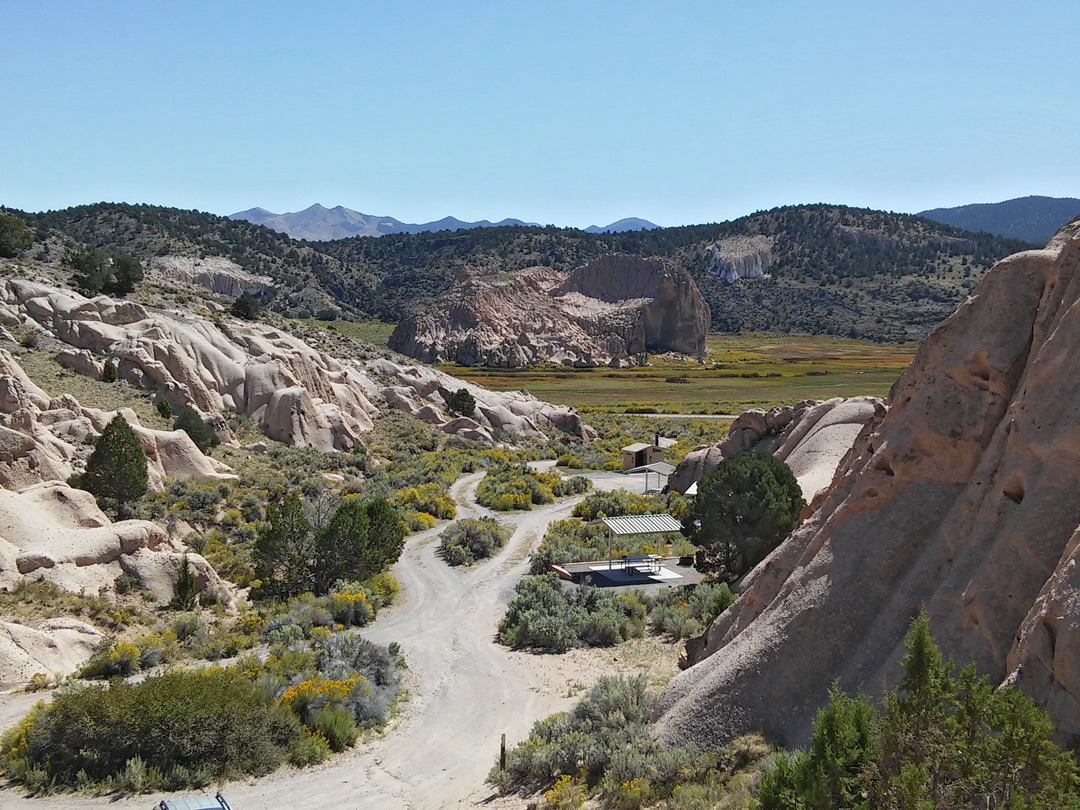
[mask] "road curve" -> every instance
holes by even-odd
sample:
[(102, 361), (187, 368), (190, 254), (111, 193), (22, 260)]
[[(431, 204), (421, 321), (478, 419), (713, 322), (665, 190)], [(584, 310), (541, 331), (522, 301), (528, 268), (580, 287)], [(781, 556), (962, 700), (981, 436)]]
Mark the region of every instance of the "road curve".
[[(387, 810), (470, 807), (484, 801), (490, 807), (525, 806), (516, 798), (493, 800), (483, 780), (498, 754), (500, 734), (505, 733), (510, 745), (524, 738), (535, 721), (576, 701), (569, 695), (553, 695), (545, 668), (534, 665), (534, 657), (511, 652), (494, 642), (496, 625), (528, 565), (528, 553), (539, 541), (548, 522), (569, 516), (577, 498), (498, 518), (514, 526), (513, 535), (497, 556), (465, 570), (448, 567), (438, 556), (436, 538), (446, 525), (410, 537), (393, 572), (403, 586), (397, 602), (362, 633), (380, 644), (399, 642), (410, 668), (411, 696), (384, 735), (309, 769), (284, 768), (264, 778), (228, 784), (224, 790), (235, 810), (260, 810), (264, 808), (302, 808)], [(149, 807), (150, 797), (92, 799), (70, 795), (31, 799), (10, 788), (0, 789), (0, 805), (7, 810), (73, 810), (91, 807)], [(460, 478), (451, 491), (459, 505), (458, 518), (492, 514), (475, 503), (474, 494), (483, 472)], [(598, 472), (586, 473), (598, 488), (642, 490), (642, 477)]]

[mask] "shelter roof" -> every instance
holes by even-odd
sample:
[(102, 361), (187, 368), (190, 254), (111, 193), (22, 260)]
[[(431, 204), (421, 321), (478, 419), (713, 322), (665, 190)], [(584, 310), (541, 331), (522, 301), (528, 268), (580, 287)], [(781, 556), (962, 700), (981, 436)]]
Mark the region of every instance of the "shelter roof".
[(603, 524), (615, 535), (620, 536), (625, 535), (679, 532), (683, 529), (681, 523), (669, 514), (658, 514), (656, 515), (640, 515), (602, 518)]

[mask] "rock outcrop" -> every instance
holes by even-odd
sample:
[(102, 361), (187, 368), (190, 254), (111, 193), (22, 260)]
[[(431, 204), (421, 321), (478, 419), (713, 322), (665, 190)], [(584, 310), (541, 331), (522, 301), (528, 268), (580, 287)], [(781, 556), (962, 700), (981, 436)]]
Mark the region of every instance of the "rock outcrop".
[[(0, 348), (0, 486), (15, 491), (43, 481), (67, 480), (73, 473), (81, 471), (93, 448), (86, 438), (98, 436), (116, 413), (82, 407), (70, 393), (51, 398), (31, 380), (8, 352)], [(147, 456), (150, 487), (161, 490), (164, 476), (201, 476), (219, 478), (234, 478), (228, 466), (203, 454), (183, 430), (162, 431), (144, 428), (133, 411), (123, 408), (121, 413), (137, 435)]]
[(235, 263), (225, 258), (213, 256), (200, 258), (188, 256), (167, 255), (152, 257), (148, 264), (148, 279), (166, 285), (207, 290), (220, 295), (238, 297), (244, 292), (260, 292), (269, 288), (273, 282), (271, 278), (248, 273)]
[[(97, 506), (92, 495), (58, 482), (49, 482), (32, 486), (17, 493), (0, 488), (0, 587), (11, 588), (24, 578), (43, 579), (69, 591), (95, 593), (112, 589), (117, 578), (125, 572), (135, 575), (160, 604), (173, 599), (181, 550), (161, 527), (149, 521), (129, 520), (112, 523)], [(227, 589), (207, 562), (198, 554), (189, 554), (189, 563), (196, 573), (197, 586), (217, 599), (230, 600)]]
[[(287, 443), (312, 446), (325, 451), (350, 450), (373, 425), (373, 420), (386, 406), (406, 410), (459, 436), (495, 443), (491, 428), (538, 437), (537, 426), (557, 428), (580, 436), (586, 433), (574, 409), (549, 405), (525, 394), (489, 392), (423, 368), (391, 364), (393, 371), (379, 361), (340, 360), (316, 349), (297, 336), (271, 326), (226, 317), (217, 322), (182, 312), (165, 312), (105, 297), (86, 299), (74, 293), (14, 279), (0, 287), (0, 324), (29, 325), (46, 330), (73, 348), (60, 352), (59, 363), (79, 373), (100, 378), (105, 357), (117, 362), (119, 377), (156, 390), (176, 407), (191, 405), (219, 429), (224, 441), (232, 438), (220, 414), (230, 410), (252, 418), (268, 437)], [(468, 386), (490, 414), (484, 412), (480, 424), (487, 432), (452, 423), (445, 409), (446, 392)], [(49, 408), (47, 395), (37, 409)]]
[[(523, 391), (495, 392), (460, 380), (433, 368), (422, 366), (403, 366), (386, 359), (371, 361), (367, 368), (370, 374), (380, 381), (382, 394), (389, 405), (440, 427), (443, 432), (476, 441), (496, 443), (495, 431), (530, 439), (540, 439), (548, 432), (555, 430), (583, 440), (596, 438), (596, 432), (584, 423), (575, 409), (544, 402)], [(449, 395), (462, 388), (468, 390), (478, 404), (473, 415), (447, 419)]]
[(696, 447), (680, 462), (668, 483), (673, 491), (684, 492), (693, 484), (712, 471), (724, 459), (741, 452), (766, 451), (786, 462), (795, 474), (807, 504), (813, 507), (816, 499), (827, 490), (842, 460), (851, 449), (859, 433), (875, 418), (884, 415), (884, 403), (875, 397), (855, 397), (850, 399), (836, 398), (820, 402), (806, 400), (792, 406), (774, 407), (768, 411), (753, 409), (740, 414), (733, 422), (728, 434), (716, 445)]
[(76, 619), (60, 618), (39, 622), (33, 627), (0, 620), (0, 688), (27, 683), (36, 673), (51, 676), (64, 676), (78, 669), (91, 654), (102, 639), (102, 635), (90, 625)]
[(831, 683), (880, 695), (898, 677), (904, 637), (914, 614), (924, 605), (943, 653), (961, 662), (972, 661), (996, 682), (1013, 682), (1049, 710), (1063, 742), (1080, 743), (1080, 601), (1077, 597), (1077, 535), (1080, 517), (1080, 400), (1076, 358), (1080, 356), (1080, 222), (1077, 218), (1042, 250), (1020, 253), (998, 262), (963, 305), (928, 337), (890, 394), (888, 414), (860, 436), (820, 508), (745, 579), (737, 602), (711, 625), (689, 668), (672, 681), (662, 698), (660, 728), (668, 742), (694, 740), (709, 747), (748, 730), (759, 730), (787, 744), (803, 744)]
[(475, 276), (464, 279), (432, 306), (401, 320), (390, 339), (391, 348), (426, 362), (448, 362), (496, 367), (518, 367), (547, 362), (577, 367), (611, 366), (622, 367), (645, 363), (647, 350), (703, 355), (710, 322), (709, 308), (690, 275), (663, 260), (613, 254), (600, 257), (568, 274), (542, 267), (525, 270), (507, 279)]
[(732, 284), (741, 279), (759, 278), (767, 273), (773, 262), (772, 241), (769, 237), (761, 235), (735, 236), (726, 238), (709, 245), (710, 256), (709, 271), (718, 276), (727, 284)]

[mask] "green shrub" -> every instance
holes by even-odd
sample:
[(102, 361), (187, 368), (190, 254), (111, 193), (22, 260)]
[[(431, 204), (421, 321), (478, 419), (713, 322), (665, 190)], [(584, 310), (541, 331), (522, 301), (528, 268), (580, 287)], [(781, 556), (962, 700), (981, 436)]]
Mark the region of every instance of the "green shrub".
[(644, 612), (637, 597), (594, 588), (565, 587), (555, 574), (524, 577), (517, 587), (517, 596), (510, 604), (498, 628), (500, 643), (509, 646), (534, 648), (563, 652), (574, 646), (611, 646), (633, 636), (640, 635), (644, 628)]
[(505, 544), (511, 533), (509, 529), (492, 518), (484, 517), (478, 519), (468, 518), (452, 523), (440, 536), (440, 548), (444, 559), (452, 566), (465, 565), (490, 557)]
[(356, 720), (352, 712), (341, 708), (323, 707), (313, 712), (309, 728), (325, 737), (332, 751), (339, 752), (354, 745), (358, 736), (358, 730)]
[(157, 411), (162, 418), (166, 420), (172, 418), (173, 414), (172, 406), (168, 399), (161, 397), (156, 401), (155, 406)]
[(187, 646), (193, 646), (203, 643), (207, 636), (207, 629), (204, 619), (196, 612), (192, 611), (180, 614), (173, 620), (170, 626), (171, 631), (175, 634), (179, 642)]
[(305, 730), (293, 743), (289, 750), (288, 761), (296, 767), (304, 767), (318, 763), (330, 756), (331, 752), (329, 743), (325, 737), (318, 734), (314, 734)]
[(201, 452), (205, 453), (220, 444), (220, 439), (213, 430), (208, 427), (196, 410), (189, 405), (185, 405), (179, 410), (173, 425), (173, 430), (184, 430)]
[(752, 800), (740, 774), (752, 777), (771, 750), (759, 736), (738, 738), (720, 751), (700, 753), (692, 746), (665, 750), (651, 726), (658, 697), (647, 689), (646, 675), (631, 677), (603, 677), (570, 712), (557, 714), (536, 723), (527, 739), (508, 752), (506, 768), (493, 767), (487, 779), (503, 792), (533, 793), (546, 790), (543, 807), (580, 806), (586, 797), (607, 810), (628, 810), (650, 806), (679, 810), (705, 810), (709, 808), (751, 808)]
[(26, 720), (0, 740), (0, 761), (9, 775), (28, 785), (30, 771), (38, 770), (47, 785), (66, 789), (92, 784), (114, 789), (128, 787), (124, 780), (139, 780), (139, 790), (159, 788), (171, 772), (173, 781), (202, 770), (216, 778), (243, 774), (262, 775), (274, 769), (286, 758), (301, 733), (300, 723), (291, 713), (260, 696), (251, 680), (231, 670), (214, 669), (197, 671), (176, 670), (133, 684), (114, 679), (105, 687), (71, 687), (58, 691), (50, 704), (37, 707)]
[(579, 476), (564, 480), (558, 473), (537, 471), (527, 465), (499, 464), (489, 470), (475, 492), (477, 503), (497, 511), (529, 510), (534, 505), (552, 503), (556, 498), (586, 491), (591, 485), (589, 479)]
[(79, 677), (91, 679), (131, 675), (140, 670), (142, 653), (137, 645), (126, 641), (119, 642), (106, 636), (98, 645), (87, 661), (79, 671)]
[(593, 492), (576, 505), (572, 516), (589, 521), (595, 520), (600, 517), (612, 517), (628, 515), (661, 514), (667, 512), (667, 504), (657, 496), (645, 496), (630, 493), (622, 489)]
[(663, 589), (647, 597), (649, 622), (655, 632), (666, 634), (677, 640), (698, 636), (711, 622), (736, 600), (727, 583), (701, 583), (692, 589), (674, 588)]
[(971, 664), (956, 672), (952, 662), (945, 663), (930, 634), (926, 614), (921, 614), (913, 623), (905, 642), (904, 674), (898, 690), (887, 695), (882, 713), (876, 712), (865, 696), (849, 697), (835, 687), (829, 693), (829, 704), (818, 713), (808, 749), (777, 756), (774, 766), (764, 773), (759, 796), (762, 810), (783, 810), (794, 807), (867, 807), (866, 795), (881, 796), (885, 807), (965, 807), (1080, 808), (1079, 780), (1073, 756), (1053, 743), (1054, 728), (1046, 713), (1013, 687), (994, 688), (987, 677), (979, 677)]

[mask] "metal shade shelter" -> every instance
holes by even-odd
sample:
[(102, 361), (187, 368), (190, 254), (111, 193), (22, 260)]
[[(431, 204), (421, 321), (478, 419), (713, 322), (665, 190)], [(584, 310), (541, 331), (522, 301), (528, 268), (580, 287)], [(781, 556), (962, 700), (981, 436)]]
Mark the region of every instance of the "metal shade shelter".
[(607, 529), (609, 544), (609, 571), (612, 567), (613, 545), (613, 536), (622, 536), (652, 534), (681, 533), (682, 529), (681, 523), (669, 514), (651, 514), (614, 517), (603, 517), (602, 521)]
[(645, 482), (645, 491), (649, 492), (649, 474), (653, 473), (657, 475), (657, 489), (660, 490), (660, 476), (667, 478), (675, 471), (676, 467), (669, 463), (660, 461), (648, 464), (637, 467), (624, 471), (624, 474), (628, 474), (644, 472), (646, 477)]

